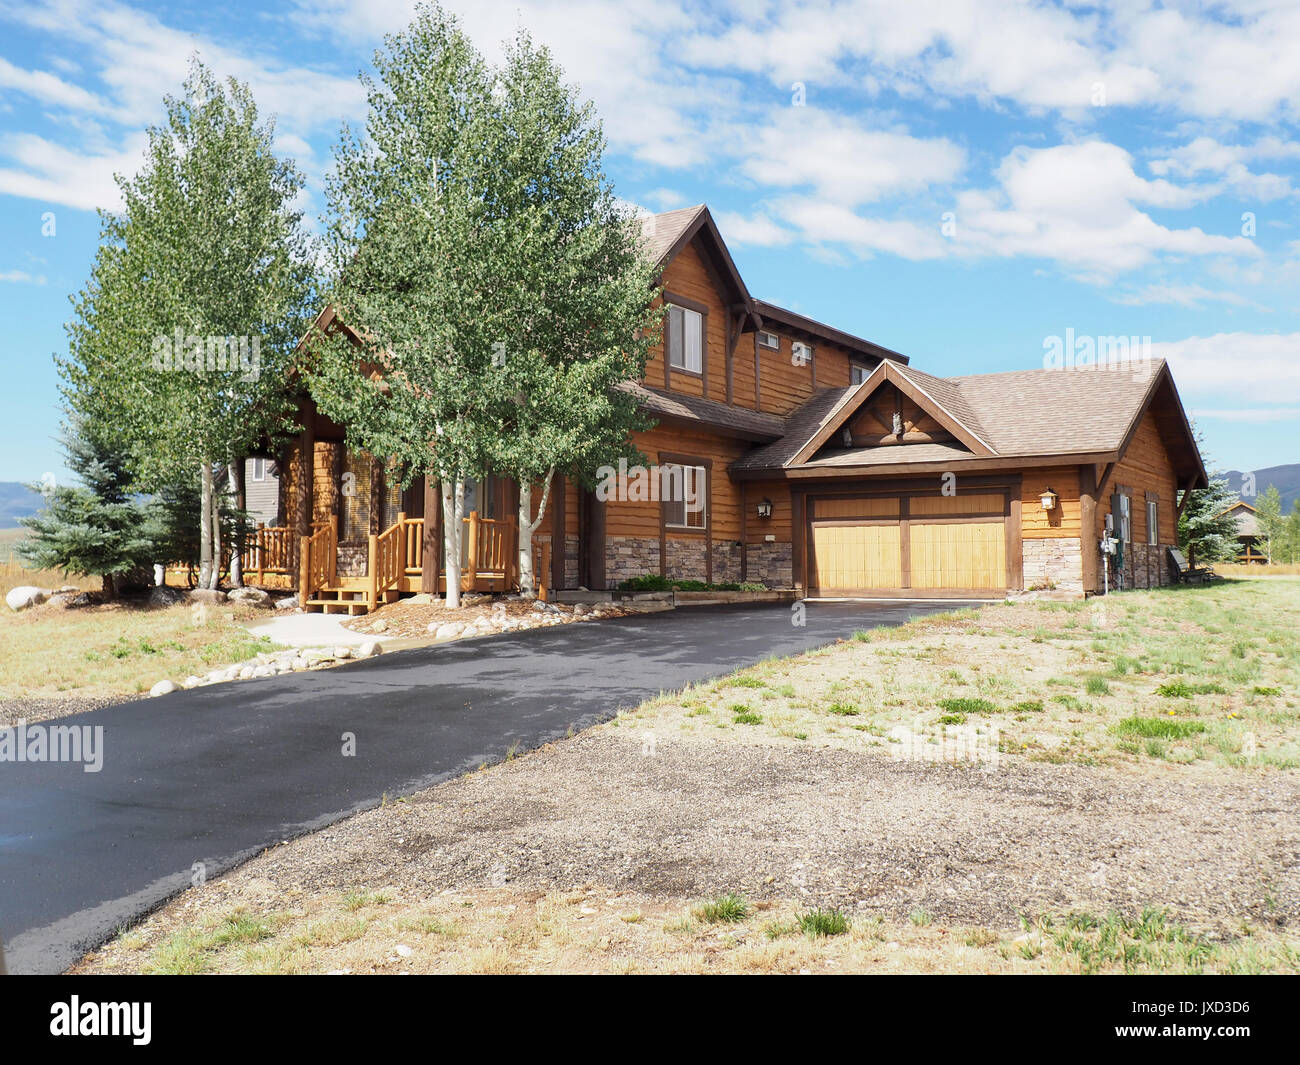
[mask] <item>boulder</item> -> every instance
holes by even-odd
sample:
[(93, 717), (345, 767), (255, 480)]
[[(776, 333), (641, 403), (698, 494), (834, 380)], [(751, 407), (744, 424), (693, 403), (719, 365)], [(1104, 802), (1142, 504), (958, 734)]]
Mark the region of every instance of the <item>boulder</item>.
[(187, 593), (181, 589), (162, 586), (154, 586), (149, 590), (146, 600), (148, 606), (154, 608), (162, 608), (169, 607), (187, 599)]
[(386, 631), (388, 627), (388, 622), (384, 619), (377, 619), (370, 627), (370, 631), (374, 633), (382, 633)]
[(375, 641), (366, 641), (357, 648), (356, 653), (358, 657), (370, 657), (382, 653), (382, 645)]
[(406, 599), (405, 602), (412, 605), (428, 605), (433, 603), (433, 596), (429, 593), (419, 593)]
[(435, 639), (439, 641), (456, 639), (461, 636), (464, 631), (465, 627), (462, 623), (456, 622), (449, 622), (443, 624), (438, 627), (435, 633)]
[(255, 667), (248, 665), (246, 665), (239, 669), (239, 679), (248, 679), (252, 677)]
[(188, 596), (191, 601), (213, 605), (225, 602), (227, 598), (226, 593), (218, 589), (195, 588), (189, 591)]
[(240, 587), (230, 591), (227, 596), (229, 600), (257, 607), (270, 609), (273, 605), (270, 595), (261, 589), (250, 587)]
[(183, 682), (182, 687), (188, 690), (198, 686), (203, 682), (201, 678), (191, 675)]
[(277, 600), (274, 605), (276, 610), (286, 612), (298, 609), (299, 603), (297, 597), (290, 596)]
[(352, 658), (352, 650), (350, 647), (341, 645), (333, 649), (333, 655), (335, 659), (344, 660)]
[(20, 611), (46, 602), (53, 593), (48, 589), (43, 589), (32, 586), (19, 586), (10, 590), (6, 595), (6, 603), (13, 611)]
[(168, 679), (162, 679), (150, 688), (149, 695), (155, 697), (171, 693), (178, 690), (178, 686), (172, 681)]

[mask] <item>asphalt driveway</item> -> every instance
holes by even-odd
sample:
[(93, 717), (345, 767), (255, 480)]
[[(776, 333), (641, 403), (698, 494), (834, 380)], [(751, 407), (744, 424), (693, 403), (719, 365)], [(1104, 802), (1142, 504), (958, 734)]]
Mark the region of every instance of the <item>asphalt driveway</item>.
[(11, 972), (57, 972), (201, 876), (214, 876), (263, 849), (369, 807), (562, 737), (666, 690), (733, 671), (772, 655), (787, 655), (830, 643), (863, 627), (896, 624), (961, 603), (807, 603), (806, 625), (794, 626), (789, 605), (707, 607), (540, 629), (399, 652), (327, 670), (211, 686), (62, 718), (58, 725), (103, 725), (104, 757), (99, 773), (72, 763), (0, 762), (0, 925)]

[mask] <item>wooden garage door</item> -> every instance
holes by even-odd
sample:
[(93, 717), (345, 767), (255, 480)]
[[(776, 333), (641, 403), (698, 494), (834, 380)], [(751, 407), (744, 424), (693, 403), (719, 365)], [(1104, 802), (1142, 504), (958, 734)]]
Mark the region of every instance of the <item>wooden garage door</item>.
[(910, 548), (911, 587), (915, 589), (960, 589), (997, 590), (1006, 588), (1006, 560), (1005, 527), (1001, 521), (975, 523), (911, 524)]
[(900, 527), (896, 524), (862, 525), (830, 524), (813, 526), (813, 547), (816, 587), (824, 594), (846, 593), (871, 589), (896, 589), (902, 586)]

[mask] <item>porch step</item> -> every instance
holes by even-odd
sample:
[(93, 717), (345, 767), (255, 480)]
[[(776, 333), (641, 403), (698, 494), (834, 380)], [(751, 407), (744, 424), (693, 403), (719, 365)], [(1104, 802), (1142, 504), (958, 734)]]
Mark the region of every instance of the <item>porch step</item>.
[(344, 578), (344, 583), (333, 585), (319, 590), (316, 597), (308, 599), (306, 606), (309, 611), (319, 611), (327, 614), (345, 612), (351, 616), (368, 613), (368, 602), (363, 594), (369, 589), (365, 579), (352, 579)]

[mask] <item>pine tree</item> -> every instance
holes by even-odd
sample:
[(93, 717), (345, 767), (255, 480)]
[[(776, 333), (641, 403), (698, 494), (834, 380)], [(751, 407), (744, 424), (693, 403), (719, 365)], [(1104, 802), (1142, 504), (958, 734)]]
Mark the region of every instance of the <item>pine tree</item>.
[(125, 453), (104, 432), (96, 432), (88, 420), (73, 412), (64, 428), (62, 439), (69, 468), (76, 473), (81, 485), (55, 487), (44, 511), (21, 522), (31, 533), (18, 551), (29, 564), (40, 569), (57, 569), (80, 576), (100, 576), (106, 597), (116, 596), (121, 577), (153, 562), (160, 530), (157, 511), (152, 504), (139, 502), (130, 495), (132, 476)]
[(1226, 475), (1212, 472), (1207, 488), (1192, 490), (1190, 498), (1183, 506), (1178, 525), (1179, 544), (1186, 554), (1190, 565), (1230, 560), (1235, 557), (1238, 549), (1236, 517), (1227, 510), (1240, 500), (1230, 486)]

